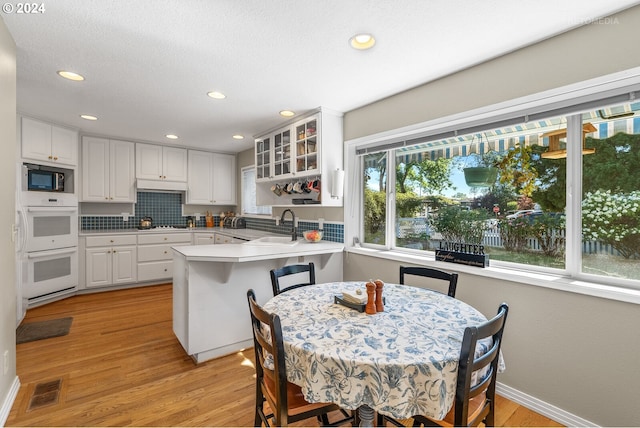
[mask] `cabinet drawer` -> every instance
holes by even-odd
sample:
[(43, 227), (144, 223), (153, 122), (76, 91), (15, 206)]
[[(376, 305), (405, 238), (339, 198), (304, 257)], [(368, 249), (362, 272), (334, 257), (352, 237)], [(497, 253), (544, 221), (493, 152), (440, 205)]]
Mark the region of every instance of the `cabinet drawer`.
[(138, 263), (138, 281), (140, 282), (163, 279), (171, 279), (173, 276), (173, 261), (172, 260), (168, 261), (161, 261), (142, 263)]
[(168, 260), (172, 260), (173, 252), (170, 244), (161, 244), (157, 245), (147, 245), (139, 247), (138, 256), (138, 262), (159, 261)]
[(146, 234), (138, 235), (138, 244), (151, 244), (174, 243), (191, 243), (191, 233), (183, 233), (155, 234)]
[(136, 235), (114, 235), (110, 236), (86, 236), (86, 247), (99, 247), (119, 245), (136, 245)]

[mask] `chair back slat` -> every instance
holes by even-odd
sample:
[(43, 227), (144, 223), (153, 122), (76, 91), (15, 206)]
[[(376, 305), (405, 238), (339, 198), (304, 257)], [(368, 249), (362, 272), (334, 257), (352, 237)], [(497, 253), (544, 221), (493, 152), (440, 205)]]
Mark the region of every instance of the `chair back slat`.
[(412, 267), (400, 266), (400, 284), (405, 284), (405, 275), (412, 275), (440, 280), (449, 282), (448, 283), (447, 295), (455, 298), (458, 279), (458, 274), (434, 268), (420, 267)]
[[(315, 269), (314, 264), (311, 262), (307, 264), (288, 265), (278, 269), (274, 269), (270, 271), (270, 275), (272, 284), (273, 294), (275, 296), (285, 291), (305, 286), (314, 284), (316, 283), (315, 274)], [(284, 286), (280, 285), (280, 278), (291, 276), (292, 275), (303, 274), (308, 272), (307, 280)]]

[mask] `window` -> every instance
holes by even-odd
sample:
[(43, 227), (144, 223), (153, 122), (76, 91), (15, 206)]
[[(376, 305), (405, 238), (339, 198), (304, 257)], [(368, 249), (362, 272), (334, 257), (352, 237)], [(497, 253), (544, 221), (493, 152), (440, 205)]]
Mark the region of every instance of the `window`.
[[(557, 272), (572, 276), (640, 287), (640, 120), (640, 102), (608, 105), (603, 101), (602, 107), (553, 116), (536, 113), (536, 120), (502, 120), (499, 127), (477, 126), (470, 132), (462, 134), (445, 130), (431, 137), (404, 138), (402, 142), (371, 145), (357, 151), (361, 166), (362, 186), (360, 241), (362, 245), (415, 253), (432, 252), (445, 242), (481, 244), (493, 263)], [(581, 195), (572, 202), (571, 194)]]
[(242, 202), (242, 210), (243, 214), (269, 215), (270, 216), (272, 212), (271, 206), (260, 206), (256, 205), (256, 175), (254, 166), (251, 166), (242, 168), (242, 188), (241, 192)]
[[(581, 207), (582, 229), (582, 249), (581, 266), (584, 274), (640, 280), (640, 118), (637, 113), (640, 108), (640, 103), (633, 103), (604, 108), (588, 112), (582, 115), (582, 121), (585, 131), (582, 161), (582, 196)], [(594, 130), (590, 134), (586, 130)]]

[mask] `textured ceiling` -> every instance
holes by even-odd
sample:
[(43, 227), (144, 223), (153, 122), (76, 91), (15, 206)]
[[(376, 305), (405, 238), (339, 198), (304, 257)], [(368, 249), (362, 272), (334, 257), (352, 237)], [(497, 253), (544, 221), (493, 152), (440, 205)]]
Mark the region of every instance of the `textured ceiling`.
[[(277, 112), (285, 108), (300, 113), (319, 107), (345, 112), (536, 42), (639, 3), (634, 0), (356, 0), (59, 0), (44, 2), (44, 14), (1, 14), (18, 47), (18, 112), (78, 128), (88, 134), (231, 152), (242, 151), (252, 146), (254, 136), (285, 121)], [(378, 42), (371, 51), (357, 51), (349, 47), (348, 39), (357, 32), (371, 32)], [(56, 75), (61, 68), (85, 75), (84, 82), (70, 82)], [(205, 94), (215, 89), (228, 95), (225, 100), (213, 100)], [(79, 118), (80, 113), (98, 116), (99, 120), (91, 123)], [(163, 136), (176, 133), (181, 139), (170, 141)], [(244, 141), (232, 140), (232, 134), (244, 134)]]

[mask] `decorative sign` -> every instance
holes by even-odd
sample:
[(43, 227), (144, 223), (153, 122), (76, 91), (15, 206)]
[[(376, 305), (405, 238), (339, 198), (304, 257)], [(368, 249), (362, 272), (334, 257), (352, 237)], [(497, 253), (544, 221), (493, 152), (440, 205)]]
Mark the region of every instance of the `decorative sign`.
[(484, 246), (480, 244), (471, 244), (452, 242), (443, 242), (441, 241), (437, 250), (436, 248), (436, 260), (485, 268), (489, 266), (489, 256), (484, 253)]

